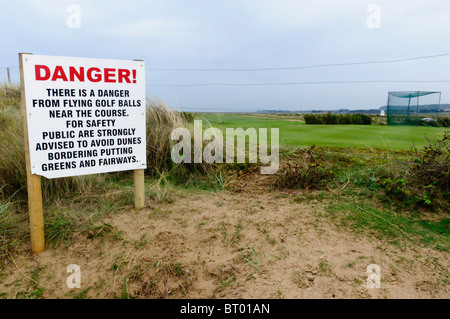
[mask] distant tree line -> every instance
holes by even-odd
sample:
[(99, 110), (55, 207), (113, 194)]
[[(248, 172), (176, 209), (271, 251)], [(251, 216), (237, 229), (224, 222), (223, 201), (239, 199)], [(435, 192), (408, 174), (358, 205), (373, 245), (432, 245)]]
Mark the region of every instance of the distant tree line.
[(358, 125), (372, 125), (372, 119), (370, 115), (360, 113), (352, 114), (333, 114), (329, 112), (325, 114), (304, 114), (303, 116), (306, 124), (322, 124), (335, 125), (339, 124), (344, 125), (349, 124)]

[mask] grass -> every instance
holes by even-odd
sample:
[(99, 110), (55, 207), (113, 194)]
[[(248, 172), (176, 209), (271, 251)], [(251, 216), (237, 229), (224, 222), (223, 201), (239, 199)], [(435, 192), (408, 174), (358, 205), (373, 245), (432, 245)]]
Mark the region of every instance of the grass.
[(82, 289), (78, 292), (75, 293), (71, 291), (67, 295), (72, 297), (72, 299), (88, 299), (87, 294), (92, 288), (93, 287), (87, 287), (83, 289)]
[(331, 216), (339, 221), (340, 225), (351, 229), (367, 236), (372, 236), (381, 239), (385, 239), (389, 242), (401, 248), (408, 244), (417, 243), (428, 246), (433, 247), (438, 250), (448, 252), (450, 248), (450, 238), (449, 221), (448, 217), (436, 218), (435, 221), (422, 219), (419, 215), (411, 216), (387, 209), (380, 209), (374, 208), (372, 203), (367, 200), (359, 202), (346, 202), (342, 201), (333, 203), (327, 207), (327, 211)]
[[(260, 274), (260, 266), (259, 261), (257, 257), (253, 246), (249, 246), (250, 253), (248, 255), (249, 258), (247, 258), (247, 256), (242, 257), (246, 260), (244, 261), (246, 261), (257, 270), (258, 274)], [(251, 252), (251, 256), (250, 254)]]
[(430, 139), (440, 138), (446, 130), (445, 128), (401, 126), (371, 125), (306, 125), (302, 122), (277, 119), (262, 118), (248, 114), (198, 114), (196, 118), (208, 121), (213, 126), (219, 128), (225, 132), (225, 128), (236, 128), (241, 127), (245, 129), (252, 127), (257, 129), (260, 128), (279, 128), (280, 132), (280, 145), (287, 147), (301, 147), (314, 145), (324, 147), (378, 148), (382, 149), (401, 150), (411, 150), (413, 143), (418, 147), (425, 146), (427, 142), (426, 136)]
[(320, 259), (319, 264), (319, 272), (324, 275), (329, 275), (331, 273), (332, 269), (332, 267), (330, 263), (325, 259)]
[(235, 282), (237, 278), (234, 275), (227, 278), (221, 279), (219, 282), (218, 288), (216, 290), (217, 292), (221, 292), (223, 291), (233, 283)]
[(40, 272), (44, 269), (42, 268), (38, 266), (38, 267), (34, 268), (31, 273), (31, 277), (29, 279), (29, 285), (27, 290), (25, 291), (18, 291), (15, 297), (17, 299), (41, 299), (45, 291), (45, 288), (40, 286), (39, 282), (40, 276)]
[(11, 253), (15, 253), (16, 250), (27, 237), (27, 220), (26, 216), (16, 213), (16, 209), (12, 201), (15, 196), (12, 196), (4, 201), (0, 201), (0, 275), (4, 265), (4, 264), (9, 258)]
[[(449, 138), (445, 136), (441, 139), (411, 153), (387, 151), (377, 154), (370, 150), (317, 148), (313, 150), (301, 150), (287, 154), (287, 161), (298, 165), (293, 175), (291, 170), (281, 167), (275, 186), (302, 189), (299, 193), (292, 197), (292, 201), (301, 203), (312, 200), (325, 201), (329, 215), (337, 220), (341, 225), (366, 235), (384, 239), (402, 248), (406, 245), (415, 244), (424, 245), (442, 251), (448, 251), (450, 247), (449, 212), (449, 191), (450, 147)], [(321, 175), (307, 166), (318, 164), (324, 169), (333, 171), (333, 175)], [(324, 187), (317, 191), (319, 183)]]
[(147, 192), (146, 196), (155, 202), (159, 202), (163, 201), (170, 202), (172, 201), (171, 195), (172, 197), (174, 190), (174, 186), (168, 177), (166, 172), (160, 174), (160, 176), (151, 181), (147, 187)]

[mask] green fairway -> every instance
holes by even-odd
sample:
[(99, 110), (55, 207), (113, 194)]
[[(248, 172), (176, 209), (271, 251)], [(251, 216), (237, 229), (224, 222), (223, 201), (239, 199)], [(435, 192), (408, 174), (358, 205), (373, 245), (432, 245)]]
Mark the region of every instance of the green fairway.
[(309, 146), (314, 144), (318, 146), (353, 147), (357, 148), (380, 148), (396, 150), (410, 150), (413, 144), (419, 147), (427, 145), (426, 137), (431, 141), (441, 137), (448, 128), (401, 126), (371, 125), (306, 125), (302, 122), (289, 120), (271, 119), (266, 119), (259, 116), (254, 116), (247, 114), (198, 114), (196, 119), (207, 120), (213, 126), (221, 129), (230, 128), (236, 128), (240, 127), (244, 129), (252, 127), (257, 129), (260, 128), (279, 128), (280, 134), (280, 145), (285, 146)]

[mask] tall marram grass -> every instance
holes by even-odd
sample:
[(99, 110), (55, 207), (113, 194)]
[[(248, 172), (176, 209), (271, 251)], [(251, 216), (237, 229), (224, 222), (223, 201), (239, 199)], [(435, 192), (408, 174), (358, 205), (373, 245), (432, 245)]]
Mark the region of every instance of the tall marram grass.
[[(8, 198), (12, 194), (18, 191), (18, 195), (25, 194), (26, 190), (26, 181), (25, 158), (23, 138), (23, 126), (22, 113), (20, 103), (20, 86), (6, 86), (0, 87), (0, 186), (0, 199)], [(94, 178), (83, 176), (75, 177), (52, 179), (42, 179), (42, 187), (45, 195), (45, 199), (50, 199), (55, 196), (68, 195), (74, 192), (82, 193), (89, 187), (90, 181)]]
[(21, 93), (20, 86), (16, 84), (12, 85), (6, 84), (0, 84), (0, 108), (11, 106), (20, 106), (21, 98)]
[(184, 127), (191, 130), (191, 146), (193, 142), (194, 135), (192, 131), (193, 128), (191, 124), (194, 116), (190, 113), (180, 112), (172, 110), (163, 102), (157, 99), (149, 99), (147, 101), (147, 114), (146, 118), (147, 126), (147, 174), (154, 177), (159, 177), (161, 173), (168, 172), (179, 177), (188, 177), (187, 175), (192, 173), (206, 175), (213, 173), (218, 169), (218, 165), (203, 163), (187, 163), (173, 164), (171, 157), (171, 149), (174, 143), (170, 138), (171, 134), (174, 129)]
[(0, 86), (0, 198), (6, 199), (17, 190), (25, 186), (26, 178), (25, 171), (21, 168), (25, 167), (25, 161), (23, 151), (23, 129), (20, 108), (21, 95), (20, 86), (17, 85), (11, 86), (4, 84)]
[(147, 142), (147, 172), (151, 175), (156, 175), (164, 171), (172, 169), (170, 136), (172, 131), (176, 128), (185, 126), (186, 122), (180, 113), (169, 109), (169, 107), (163, 102), (157, 99), (153, 99), (147, 98), (147, 105), (146, 123), (147, 131), (146, 136)]
[[(0, 86), (0, 199), (5, 199), (18, 190), (20, 195), (26, 195), (26, 182), (25, 159), (23, 139), (23, 124), (20, 103), (20, 86)], [(147, 175), (158, 178), (162, 172), (170, 172), (181, 175), (191, 172), (206, 174), (215, 168), (213, 164), (184, 164), (174, 165), (171, 159), (171, 150), (172, 144), (170, 136), (173, 129), (181, 127), (189, 127), (192, 120), (192, 114), (181, 113), (170, 109), (164, 102), (156, 99), (147, 99), (147, 131), (146, 135), (147, 143)], [(42, 178), (42, 186), (45, 199), (50, 200), (55, 197), (69, 196), (73, 194), (79, 194), (92, 190), (94, 184), (100, 182), (101, 176), (82, 176), (74, 177), (51, 179)]]
[(26, 185), (26, 176), (23, 137), (23, 129), (21, 113), (19, 108), (15, 106), (8, 106), (0, 108), (0, 184), (2, 187), (0, 190), (0, 197), (6, 198), (19, 189), (25, 189)]

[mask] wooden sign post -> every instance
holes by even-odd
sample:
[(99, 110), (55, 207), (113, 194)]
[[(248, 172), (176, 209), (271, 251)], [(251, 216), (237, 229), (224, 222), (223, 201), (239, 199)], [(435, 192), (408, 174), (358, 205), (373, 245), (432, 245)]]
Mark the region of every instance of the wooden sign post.
[(31, 249), (33, 253), (39, 253), (45, 250), (44, 223), (43, 208), (41, 182), (41, 177), (31, 173), (30, 154), (28, 131), (26, 103), (25, 92), (23, 66), (23, 55), (25, 60), (30, 53), (20, 53), (19, 56), (21, 86), (21, 102), (22, 114), (24, 129), (24, 143), (26, 167), (28, 201), (30, 229)]
[(135, 186), (134, 193), (134, 206), (136, 210), (140, 210), (144, 208), (145, 204), (145, 197), (144, 174), (144, 170), (140, 169), (141, 170), (134, 170), (134, 188)]
[[(145, 205), (145, 189), (144, 174), (144, 170), (140, 169), (142, 170), (134, 170), (134, 188), (135, 186), (134, 193), (134, 206), (136, 210), (141, 210)], [(143, 60), (140, 60), (136, 59), (133, 61), (143, 62)]]
[(145, 207), (144, 171), (146, 167), (145, 81), (145, 69), (144, 62), (140, 60), (130, 61), (61, 57), (41, 56), (28, 53), (19, 53), (22, 110), (24, 129), (24, 138), (31, 245), (32, 253), (39, 253), (45, 250), (44, 221), (41, 180), (41, 175), (48, 179), (129, 170), (134, 170), (134, 208), (139, 210)]

